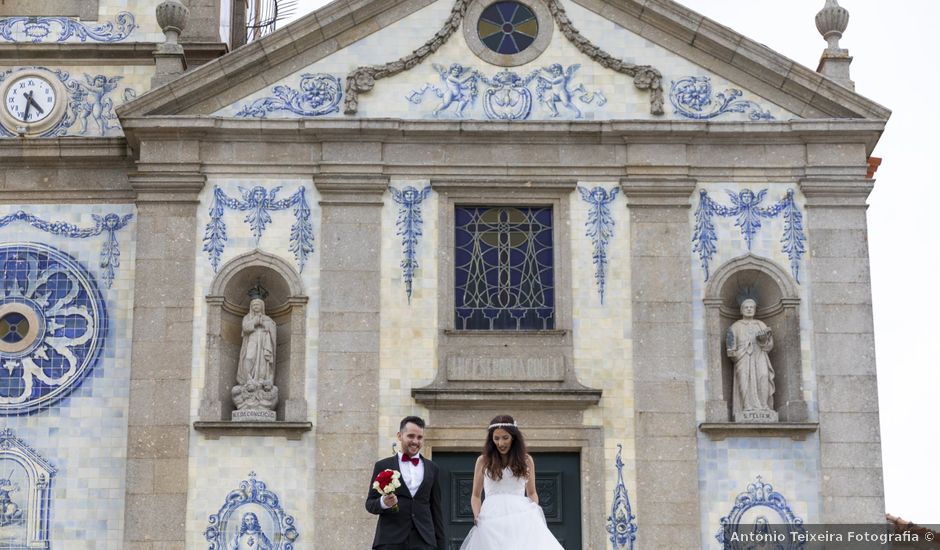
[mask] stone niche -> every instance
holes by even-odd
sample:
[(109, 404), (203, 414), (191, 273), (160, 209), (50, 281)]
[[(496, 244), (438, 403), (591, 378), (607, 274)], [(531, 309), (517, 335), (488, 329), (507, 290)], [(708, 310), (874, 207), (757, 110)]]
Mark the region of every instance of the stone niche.
[[(275, 361), (275, 384), (280, 391), (276, 411), (277, 423), (300, 423), (307, 426), (308, 415), (305, 394), (306, 381), (305, 330), (308, 298), (303, 295), (300, 277), (289, 263), (278, 257), (258, 250), (232, 259), (220, 269), (206, 297), (207, 312), (205, 385), (200, 408), (200, 421), (196, 424), (196, 429), (222, 428), (221, 424), (228, 423), (235, 408), (231, 394), (232, 387), (236, 384), (236, 374), (242, 341), (241, 321), (248, 311), (250, 299), (249, 290), (259, 284), (266, 290), (265, 312), (277, 325)], [(231, 429), (251, 428), (244, 422), (232, 423)]]
[[(758, 306), (755, 319), (762, 321), (773, 332), (774, 348), (768, 353), (774, 372), (773, 407), (779, 418), (779, 425), (807, 424), (808, 410), (803, 395), (800, 325), (800, 298), (797, 284), (787, 272), (769, 260), (749, 254), (730, 261), (717, 269), (705, 290), (706, 340), (706, 357), (708, 368), (708, 399), (706, 407), (706, 424), (730, 424), (733, 419), (733, 388), (734, 366), (725, 349), (725, 336), (730, 326), (741, 317), (740, 306), (743, 297), (755, 298)], [(740, 425), (748, 423), (739, 421), (733, 424)], [(773, 429), (773, 423), (764, 428)]]

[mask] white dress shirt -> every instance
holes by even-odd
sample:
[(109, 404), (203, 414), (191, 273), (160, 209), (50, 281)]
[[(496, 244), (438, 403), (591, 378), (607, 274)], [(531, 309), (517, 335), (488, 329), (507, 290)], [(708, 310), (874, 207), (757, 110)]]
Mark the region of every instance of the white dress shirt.
[[(412, 496), (416, 494), (424, 480), (425, 469), (423, 460), (419, 452), (416, 456), (420, 459), (417, 465), (412, 464), (410, 460), (406, 461), (402, 461), (402, 452), (397, 454), (401, 480)], [(380, 505), (382, 509), (387, 509), (390, 507), (385, 504), (384, 499), (380, 499)]]

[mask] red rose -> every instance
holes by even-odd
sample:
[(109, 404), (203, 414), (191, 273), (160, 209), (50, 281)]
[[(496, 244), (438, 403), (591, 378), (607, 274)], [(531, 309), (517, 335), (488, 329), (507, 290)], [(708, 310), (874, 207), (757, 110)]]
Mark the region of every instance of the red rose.
[(394, 472), (391, 470), (384, 470), (378, 474), (375, 481), (378, 482), (379, 486), (383, 488), (387, 487), (392, 480)]

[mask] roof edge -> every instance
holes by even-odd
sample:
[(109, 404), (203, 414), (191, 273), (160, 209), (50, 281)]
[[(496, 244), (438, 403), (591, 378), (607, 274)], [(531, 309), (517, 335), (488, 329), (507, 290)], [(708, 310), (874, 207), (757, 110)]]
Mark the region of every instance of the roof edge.
[[(342, 34), (404, 3), (400, 0), (348, 0), (334, 1), (263, 38), (240, 47), (221, 57), (206, 63), (168, 83), (153, 89), (115, 110), (120, 118), (148, 115), (175, 114), (201, 102), (212, 96), (211, 92), (199, 92), (212, 89), (213, 85), (233, 77), (243, 80), (252, 76), (263, 70), (282, 64), (290, 58), (331, 39), (336, 40), (338, 50), (361, 38), (363, 34), (353, 33), (354, 38), (343, 39)], [(394, 17), (387, 21), (381, 21), (366, 31), (368, 35), (399, 18)], [(417, 7), (410, 11), (414, 11), (436, 0), (411, 0)]]
[[(809, 119), (842, 118), (889, 119), (891, 111), (830, 79), (672, 0), (568, 0), (599, 14), (677, 54), (687, 58), (689, 53), (681, 49), (689, 48), (715, 61), (703, 67), (734, 82), (734, 77), (723, 74), (737, 71), (767, 86), (765, 97), (779, 104), (785, 98), (790, 105), (780, 105), (801, 117)], [(296, 69), (289, 61), (320, 45), (321, 55), (328, 55), (430, 4), (436, 0), (348, 0), (333, 2), (260, 40), (241, 47), (117, 108), (117, 114), (121, 119), (149, 115), (182, 114), (199, 104), (212, 101), (220, 87), (231, 88), (274, 68), (279, 68), (287, 74)], [(321, 46), (329, 41), (334, 41), (329, 49)]]
[[(886, 121), (891, 115), (891, 110), (815, 71), (673, 0), (570, 0), (585, 8), (598, 13), (597, 5), (602, 4), (635, 18), (695, 49), (716, 58), (786, 94), (798, 98), (830, 116), (844, 117), (847, 113), (859, 117)], [(601, 15), (610, 17), (617, 12), (601, 8)], [(658, 44), (671, 50), (668, 44)]]

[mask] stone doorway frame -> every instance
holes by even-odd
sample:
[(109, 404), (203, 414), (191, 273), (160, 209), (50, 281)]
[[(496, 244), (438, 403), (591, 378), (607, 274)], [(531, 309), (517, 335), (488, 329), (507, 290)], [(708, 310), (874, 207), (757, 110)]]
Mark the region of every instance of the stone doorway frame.
[[(530, 452), (576, 452), (580, 454), (582, 548), (586, 550), (605, 547), (607, 543), (606, 530), (607, 509), (606, 478), (604, 459), (604, 435), (602, 426), (581, 426), (581, 412), (568, 409), (555, 412), (527, 410), (509, 411), (520, 425)], [(497, 412), (493, 409), (487, 411), (473, 410), (435, 410), (429, 412), (425, 440), (424, 453), (433, 460), (433, 451), (452, 452), (479, 452), (486, 436), (486, 423), (497, 414), (505, 414), (505, 410)]]

